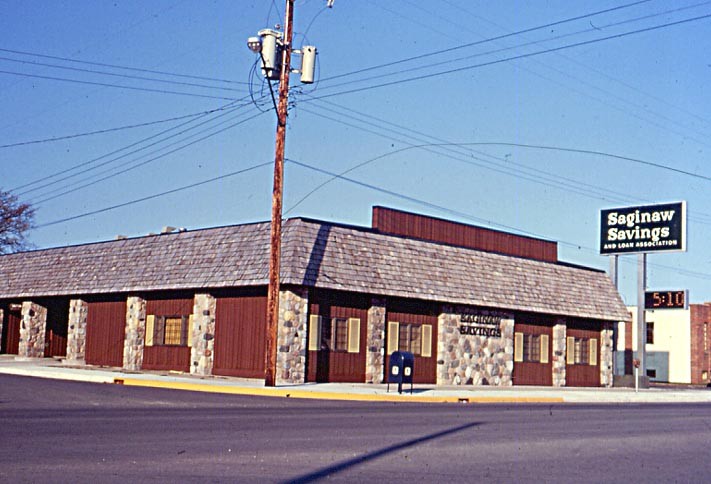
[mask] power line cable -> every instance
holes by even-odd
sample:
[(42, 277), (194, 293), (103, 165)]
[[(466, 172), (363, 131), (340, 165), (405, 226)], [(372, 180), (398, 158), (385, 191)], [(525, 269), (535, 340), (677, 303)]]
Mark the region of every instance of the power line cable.
[(416, 81), (450, 74), (503, 63), (510, 61), (533, 57), (540, 55), (593, 44), (610, 40), (617, 39), (661, 29), (710, 18), (711, 14), (704, 15), (630, 31), (608, 36), (575, 43), (509, 57), (443, 71), (398, 80), (324, 95), (315, 98), (320, 99), (354, 93)]
[[(175, 153), (221, 133), (227, 130), (251, 120), (263, 114), (263, 112), (260, 112), (248, 118), (232, 124), (226, 127), (195, 140), (184, 144), (174, 149), (144, 161), (123, 168), (118, 171), (113, 168), (99, 173), (50, 192), (45, 195), (55, 194), (32, 203), (38, 205), (59, 198), (64, 195), (73, 194), (82, 189), (94, 186), (99, 183), (136, 169)], [(244, 113), (240, 113), (240, 115), (194, 134), (187, 138), (182, 139), (144, 155), (132, 161), (136, 161), (147, 156), (157, 153), (165, 149), (197, 136), (226, 123), (232, 121)], [(92, 182), (77, 186), (77, 185), (93, 178)], [(69, 190), (66, 190), (58, 194), (56, 192), (70, 187), (75, 187)]]
[(226, 100), (234, 100), (234, 98), (186, 92), (161, 89), (147, 88), (138, 87), (99, 82), (57, 77), (53, 76), (48, 76), (10, 71), (0, 70), (0, 74), (4, 74), (30, 78), (34, 78), (64, 82), (115, 88), (138, 91), (177, 95), (204, 98)]
[(149, 126), (196, 117), (213, 113), (225, 109), (223, 108), (218, 108), (213, 110), (203, 111), (186, 115), (147, 122), (110, 128), (87, 132), (42, 139), (0, 145), (0, 149), (14, 147), (53, 142), (89, 136), (108, 133), (112, 132)]
[(628, 8), (642, 4), (647, 3), (652, 0), (643, 0), (606, 9), (564, 19), (538, 26), (525, 29), (491, 38), (456, 46), (402, 59), (368, 67), (322, 79), (322, 81), (326, 81), (357, 74), (386, 67), (390, 67), (396, 65), (424, 58), (442, 54), (471, 47), (485, 43), (503, 39), (571, 22)]
[[(34, 191), (54, 185), (75, 177), (84, 176), (79, 180), (46, 192), (41, 196), (45, 197), (74, 186), (85, 181), (90, 180), (108, 173), (114, 172), (118, 167), (112, 167), (93, 175), (85, 176), (87, 172), (95, 170), (102, 167), (124, 159), (130, 156), (167, 141), (174, 138), (178, 138), (177, 140), (140, 156), (130, 161), (136, 161), (160, 152), (168, 148), (222, 125), (235, 119), (244, 113), (241, 113), (234, 117), (221, 122), (214, 126), (209, 127), (185, 137), (181, 136), (200, 127), (236, 112), (240, 108), (233, 108), (231, 110), (178, 132), (165, 137), (147, 145), (103, 162), (88, 169), (81, 173), (72, 174), (26, 192)], [(47, 197), (34, 203), (39, 203), (47, 201)], [(102, 179), (99, 181), (113, 177), (109, 176)], [(127, 170), (123, 170), (113, 176), (117, 175)], [(141, 163), (137, 166), (141, 166), (147, 163)], [(71, 190), (61, 194), (71, 193)], [(57, 198), (52, 196), (50, 199)]]
[(171, 84), (183, 86), (222, 90), (230, 91), (243, 92), (243, 89), (239, 89), (230, 87), (223, 87), (197, 83), (192, 82), (178, 81), (126, 74), (114, 73), (92, 69), (81, 68), (26, 60), (8, 58), (0, 56), (0, 61), (10, 62), (51, 68), (71, 71), (76, 72), (95, 74), (129, 79), (140, 80), (161, 83)]
[(164, 71), (139, 68), (112, 64), (96, 62), (86, 61), (72, 58), (35, 53), (31, 52), (0, 48), (0, 52), (3, 52), (36, 57), (77, 63), (94, 66), (128, 70), (130, 71), (141, 72), (192, 79), (225, 83), (234, 84), (247, 84), (243, 82), (202, 76), (182, 74)]
[[(195, 118), (179, 124), (130, 144), (108, 153), (87, 161), (79, 163), (70, 167), (39, 178), (9, 190), (14, 192), (60, 176), (90, 165), (96, 162), (127, 150), (175, 130), (188, 125), (212, 113), (206, 113), (208, 114), (200, 115)], [(242, 98), (241, 100), (237, 100), (220, 107), (218, 110), (226, 110), (231, 113), (230, 108), (246, 98)], [(49, 185), (44, 186), (18, 193), (21, 195)], [(154, 143), (140, 149), (144, 149), (153, 146), (158, 143)], [(127, 156), (141, 150), (139, 149), (123, 156)], [(244, 106), (243, 104), (233, 109), (238, 109)]]
[[(516, 233), (542, 239), (550, 239), (539, 234), (508, 225), (495, 222), (466, 213), (420, 199), (347, 177), (301, 162), (291, 159), (286, 159), (285, 161), (307, 169), (343, 180), (355, 185), (404, 200), (464, 219), (473, 221), (491, 226), (513, 231)], [(706, 280), (711, 280), (711, 275), (707, 273), (697, 272), (652, 263), (648, 263), (648, 265), (670, 270), (676, 272), (689, 276)], [(599, 255), (598, 251), (592, 248), (579, 244), (567, 241), (557, 240), (558, 244)]]
[(138, 203), (154, 199), (161, 197), (221, 180), (261, 168), (272, 164), (272, 162), (266, 162), (216, 177), (174, 189), (133, 200), (119, 204), (57, 220), (38, 225), (33, 228), (38, 229), (50, 226), (55, 225), (106, 212)]
[(353, 80), (327, 86), (322, 89), (332, 89), (348, 85), (409, 73), (471, 59), (499, 53), (539, 44), (546, 43), (591, 32), (595, 32), (606, 28), (619, 26), (682, 11), (711, 3), (711, 2), (705, 2), (703, 3), (664, 11), (604, 25), (600, 27), (594, 27), (542, 39), (529, 41), (515, 45), (502, 47), (486, 51), (427, 64), (422, 64), (409, 68), (396, 71)]
[[(537, 183), (539, 183), (597, 199), (614, 201), (631, 202), (640, 201), (624, 194), (554, 173), (550, 173), (537, 168), (533, 169), (505, 158), (496, 157), (480, 151), (469, 149), (467, 150), (516, 167), (514, 171), (506, 167), (502, 169), (490, 166), (503, 166), (495, 162), (491, 162), (471, 155), (461, 156), (465, 154), (449, 147), (466, 147), (469, 143), (455, 143), (423, 133), (413, 129), (385, 121), (381, 119), (337, 104), (330, 101), (318, 101), (336, 106), (349, 112), (348, 119), (374, 126), (376, 129), (364, 128), (353, 123), (311, 112), (301, 107), (302, 111), (365, 131), (392, 141), (394, 139), (383, 133), (386, 131), (393, 132), (398, 135), (417, 140), (419, 145), (401, 140), (395, 140), (410, 145), (407, 149), (418, 148), (461, 162)], [(405, 150), (404, 149), (395, 151), (358, 164), (340, 173), (345, 174), (382, 158)], [(287, 213), (291, 211), (316, 191), (332, 180), (328, 180), (314, 188), (288, 209)], [(710, 215), (694, 212), (692, 218), (704, 224), (709, 224), (709, 220), (703, 220)], [(379, 121), (377, 125), (354, 118), (354, 114), (362, 117)], [(585, 154), (605, 156), (609, 154), (597, 151)], [(442, 147), (449, 153), (442, 153), (431, 148)], [(470, 157), (480, 161), (486, 165), (475, 163), (471, 161)], [(403, 131), (399, 132), (384, 125), (393, 126)], [(645, 163), (651, 163), (644, 160), (631, 159), (626, 161), (639, 161)], [(424, 142), (423, 137), (437, 142)], [(521, 174), (521, 170), (528, 171), (531, 175)], [(611, 194), (617, 198), (610, 199), (605, 193)], [(410, 133), (420, 134), (421, 137), (414, 136)], [(339, 115), (338, 111), (328, 110)], [(548, 147), (553, 150), (558, 147)]]

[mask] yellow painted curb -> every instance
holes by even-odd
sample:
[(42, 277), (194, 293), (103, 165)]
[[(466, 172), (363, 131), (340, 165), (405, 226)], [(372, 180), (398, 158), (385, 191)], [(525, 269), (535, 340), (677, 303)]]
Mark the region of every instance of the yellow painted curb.
[(157, 380), (151, 380), (124, 378), (115, 378), (113, 383), (129, 386), (148, 387), (202, 392), (256, 396), (308, 399), (355, 401), (402, 402), (427, 403), (564, 403), (564, 399), (559, 397), (468, 397), (446, 396), (426, 396), (391, 394), (393, 395), (324, 392), (282, 388), (253, 388), (217, 385), (210, 385), (182, 382), (169, 382)]

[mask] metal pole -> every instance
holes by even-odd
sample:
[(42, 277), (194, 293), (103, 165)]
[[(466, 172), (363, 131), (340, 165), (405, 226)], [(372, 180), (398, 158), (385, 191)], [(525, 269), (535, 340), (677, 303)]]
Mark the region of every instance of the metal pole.
[[(624, 364), (622, 367), (622, 371), (620, 371), (620, 366), (618, 360), (619, 328), (620, 323), (613, 324), (613, 376), (617, 376), (624, 373)], [(609, 276), (616, 289), (619, 291), (618, 264), (618, 255), (611, 255), (609, 259)]]
[(278, 322), (279, 312), (281, 232), (282, 210), (283, 176), (286, 126), (287, 122), (291, 46), (293, 34), (293, 14), (294, 0), (286, 0), (285, 31), (279, 90), (278, 119), (276, 134), (272, 205), (270, 240), (270, 251), (269, 282), (267, 300), (267, 318), (265, 360), (265, 387), (276, 387)]
[(646, 378), (646, 337), (647, 329), (645, 313), (645, 299), (644, 295), (646, 288), (646, 254), (642, 253), (638, 255), (638, 283), (637, 306), (637, 358), (639, 361), (639, 374), (642, 378)]

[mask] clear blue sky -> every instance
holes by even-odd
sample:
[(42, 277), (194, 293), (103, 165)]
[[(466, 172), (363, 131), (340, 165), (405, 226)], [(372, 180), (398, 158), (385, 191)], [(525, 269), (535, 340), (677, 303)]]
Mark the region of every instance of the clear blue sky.
[[(325, 9), (326, 0), (296, 0), (295, 45), (317, 45), (319, 83), (302, 87), (294, 75), (286, 152), (289, 159), (338, 174), (368, 160), (379, 158), (345, 175), (358, 183), (335, 179), (292, 207), (330, 177), (295, 163), (286, 163), (284, 216), (303, 216), (368, 226), (372, 206), (378, 204), (560, 241), (560, 259), (607, 270), (608, 259), (597, 254), (600, 209), (653, 202), (689, 201), (688, 253), (650, 255), (650, 289), (689, 288), (692, 302), (711, 301), (711, 187), (708, 154), (711, 148), (710, 19), (684, 20), (711, 15), (711, 2), (691, 1), (504, 1), (336, 0), (333, 9)], [(0, 146), (0, 186), (37, 205), (37, 225), (29, 239), (40, 248), (112, 239), (117, 233), (136, 237), (169, 225), (188, 229), (269, 220), (272, 167), (253, 167), (273, 161), (275, 118), (266, 86), (258, 75), (249, 75), (256, 59), (245, 42), (260, 29), (282, 22), (283, 0), (237, 1), (3, 1), (0, 22)], [(627, 256), (621, 262), (621, 291), (627, 303), (635, 303), (636, 258)], [(188, 189), (73, 220), (53, 223), (247, 169), (251, 170)], [(499, 142), (604, 152), (641, 161), (556, 150), (507, 146)], [(42, 142), (105, 129), (105, 133)], [(113, 129), (164, 121), (119, 131)]]

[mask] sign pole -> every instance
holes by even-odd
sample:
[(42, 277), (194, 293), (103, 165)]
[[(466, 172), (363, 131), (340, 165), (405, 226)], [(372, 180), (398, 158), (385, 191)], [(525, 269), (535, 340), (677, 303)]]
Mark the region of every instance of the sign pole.
[(637, 359), (639, 362), (639, 373), (644, 379), (646, 376), (646, 348), (647, 330), (645, 304), (646, 278), (646, 261), (647, 253), (640, 253), (638, 256), (638, 280), (637, 315)]
[[(616, 323), (613, 327), (613, 376), (617, 376), (624, 373), (624, 365), (621, 372), (619, 367), (618, 356), (619, 329), (620, 323)], [(618, 255), (614, 254), (609, 256), (609, 276), (616, 290), (619, 292), (618, 262)]]

